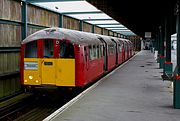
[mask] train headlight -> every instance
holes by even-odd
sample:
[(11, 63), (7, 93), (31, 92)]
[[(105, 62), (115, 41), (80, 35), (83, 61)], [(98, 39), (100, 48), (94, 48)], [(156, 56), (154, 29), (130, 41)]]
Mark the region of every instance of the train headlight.
[(24, 80), (25, 83), (27, 83), (27, 80)]
[(32, 80), (33, 78), (33, 76), (29, 76), (29, 79)]
[(34, 82), (38, 83), (40, 81), (37, 80)]

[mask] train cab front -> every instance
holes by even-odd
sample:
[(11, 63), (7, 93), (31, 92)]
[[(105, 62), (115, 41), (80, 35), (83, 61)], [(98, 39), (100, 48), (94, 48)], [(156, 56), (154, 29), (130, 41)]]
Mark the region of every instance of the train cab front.
[(34, 90), (35, 89), (47, 89), (51, 88), (55, 89), (58, 87), (74, 87), (75, 85), (75, 64), (74, 51), (74, 47), (72, 43), (66, 41), (66, 40), (46, 39), (40, 39), (38, 40), (29, 42), (22, 45), (22, 60), (21, 58), (22, 64), (22, 77), (21, 79), (22, 83), (26, 88)]

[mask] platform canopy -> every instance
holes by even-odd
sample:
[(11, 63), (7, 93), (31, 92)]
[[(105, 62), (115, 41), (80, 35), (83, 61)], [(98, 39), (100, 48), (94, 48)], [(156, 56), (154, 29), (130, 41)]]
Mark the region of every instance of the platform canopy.
[(32, 4), (34, 4), (43, 8), (44, 8), (61, 13), (63, 15), (69, 16), (77, 19), (82, 20), (86, 22), (100, 27), (105, 28), (112, 31), (123, 34), (124, 35), (130, 35), (134, 36), (135, 35), (134, 33), (119, 22), (115, 20), (111, 17), (106, 14), (102, 11), (98, 9), (86, 1), (84, 0), (25, 0), (28, 2)]

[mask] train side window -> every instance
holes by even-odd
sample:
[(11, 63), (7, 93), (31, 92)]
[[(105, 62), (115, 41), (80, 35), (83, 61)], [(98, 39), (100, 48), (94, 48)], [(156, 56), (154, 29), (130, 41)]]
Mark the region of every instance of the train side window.
[(89, 58), (91, 61), (93, 57), (92, 56), (92, 49), (91, 45), (87, 48), (89, 48)]
[(54, 41), (52, 40), (47, 40), (49, 39), (45, 40), (44, 41), (44, 57), (47, 58), (52, 58), (54, 54)]
[(94, 44), (93, 46), (89, 46), (89, 56), (90, 60), (92, 60), (96, 59), (97, 54), (96, 47)]
[(101, 49), (101, 55), (104, 56), (105, 55), (104, 52), (105, 54), (104, 49), (104, 45), (101, 45), (100, 51)]
[(97, 46), (93, 45), (93, 59), (96, 59), (97, 55), (97, 52), (96, 47)]
[(60, 58), (74, 58), (74, 47), (71, 43), (61, 42), (60, 43)]
[(97, 45), (97, 58), (98, 58), (102, 57), (100, 56), (100, 52), (99, 45)]
[(108, 45), (108, 50), (109, 54), (114, 54), (115, 50), (113, 49), (115, 48), (114, 45)]
[(122, 50), (122, 44), (119, 44), (119, 51), (121, 54)]
[(37, 58), (37, 41), (34, 41), (26, 44), (25, 53), (25, 58)]
[(65, 54), (66, 49), (66, 45), (65, 42), (60, 41), (60, 58), (63, 58)]
[(68, 43), (67, 46), (65, 54), (65, 58), (74, 58), (74, 46), (70, 43)]
[(125, 51), (127, 51), (127, 46), (125, 42), (124, 47)]

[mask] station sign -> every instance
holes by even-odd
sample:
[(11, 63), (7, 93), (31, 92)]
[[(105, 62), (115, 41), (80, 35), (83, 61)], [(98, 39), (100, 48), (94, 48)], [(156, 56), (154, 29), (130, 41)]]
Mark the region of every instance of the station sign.
[(145, 38), (151, 38), (151, 32), (145, 32)]

